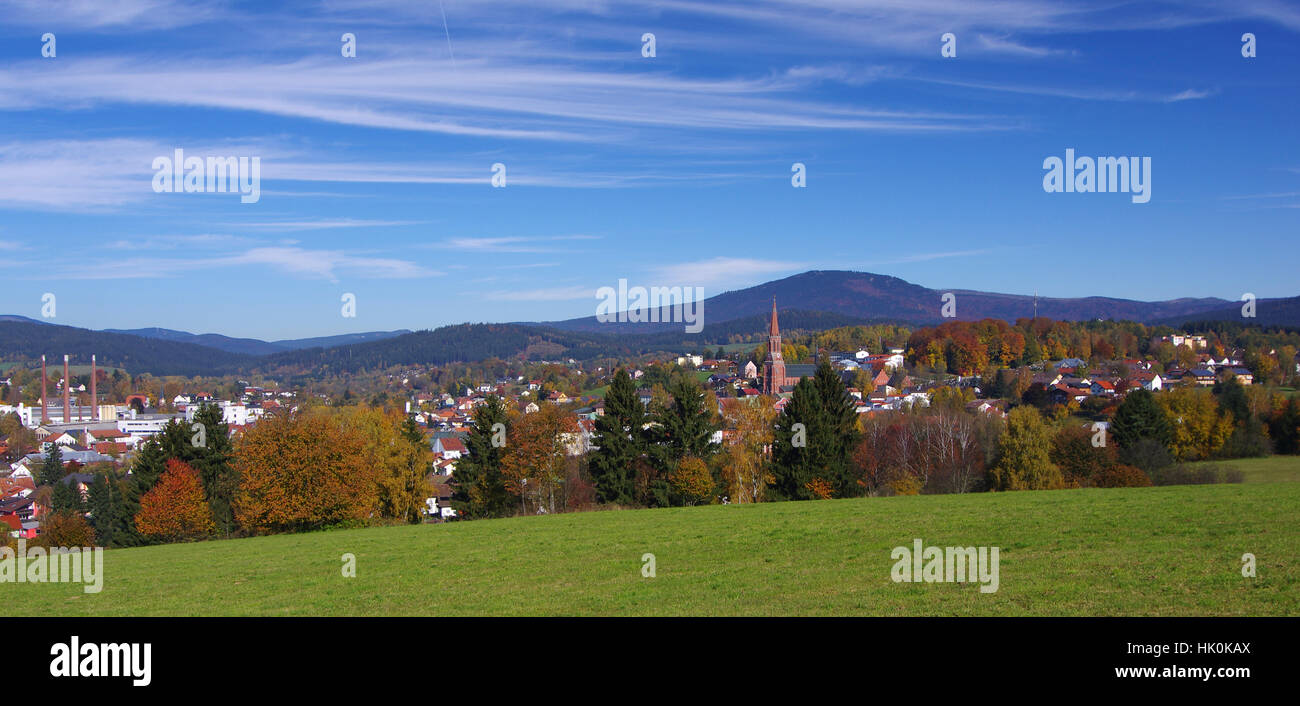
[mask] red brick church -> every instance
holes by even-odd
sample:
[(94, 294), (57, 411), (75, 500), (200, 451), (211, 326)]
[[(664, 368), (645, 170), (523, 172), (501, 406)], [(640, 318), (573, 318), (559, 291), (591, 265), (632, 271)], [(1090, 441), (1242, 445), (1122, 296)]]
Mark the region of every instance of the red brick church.
[(796, 364), (786, 365), (783, 358), (781, 336), (779, 330), (776, 303), (773, 297), (771, 317), (768, 338), (768, 351), (763, 363), (762, 380), (762, 393), (775, 396), (797, 384), (802, 377), (811, 377), (815, 375), (816, 365)]

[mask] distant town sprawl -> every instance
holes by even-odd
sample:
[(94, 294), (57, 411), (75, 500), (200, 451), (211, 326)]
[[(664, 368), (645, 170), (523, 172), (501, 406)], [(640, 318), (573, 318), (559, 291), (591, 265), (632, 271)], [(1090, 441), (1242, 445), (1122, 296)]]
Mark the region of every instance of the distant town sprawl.
[(890, 495), (1239, 481), (1230, 459), (1300, 452), (1300, 332), (1239, 325), (1201, 326), (1194, 333), (1127, 322), (1066, 322), (1043, 319), (957, 321), (916, 329), (886, 324), (782, 333), (775, 302), (765, 331), (697, 353), (618, 360), (489, 360), (434, 366), (394, 366), (356, 373), (301, 375), (283, 379), (153, 377), (72, 355), (51, 366), (47, 358), (8, 362), (0, 375), (0, 515), (5, 543), (112, 547), (368, 524), (428, 522), (582, 510)]

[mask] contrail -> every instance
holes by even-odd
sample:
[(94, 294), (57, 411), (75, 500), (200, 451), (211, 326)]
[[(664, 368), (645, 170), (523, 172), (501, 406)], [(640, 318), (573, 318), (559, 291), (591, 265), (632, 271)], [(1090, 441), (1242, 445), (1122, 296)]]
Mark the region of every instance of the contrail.
[(439, 0), (440, 11), (444, 25), (444, 30), (448, 46), (449, 56), (454, 66), (455, 63), (454, 54), (452, 50), (452, 45), (446, 19), (445, 12), (443, 5), (442, 0)]

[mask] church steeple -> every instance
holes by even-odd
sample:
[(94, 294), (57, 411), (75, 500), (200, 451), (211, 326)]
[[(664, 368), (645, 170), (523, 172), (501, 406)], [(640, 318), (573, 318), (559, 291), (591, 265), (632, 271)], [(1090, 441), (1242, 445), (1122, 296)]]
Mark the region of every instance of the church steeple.
[(785, 365), (782, 352), (782, 341), (780, 336), (775, 298), (773, 297), (772, 309), (769, 330), (768, 351), (764, 361), (763, 370), (763, 393), (770, 395), (778, 394), (782, 385), (786, 384)]

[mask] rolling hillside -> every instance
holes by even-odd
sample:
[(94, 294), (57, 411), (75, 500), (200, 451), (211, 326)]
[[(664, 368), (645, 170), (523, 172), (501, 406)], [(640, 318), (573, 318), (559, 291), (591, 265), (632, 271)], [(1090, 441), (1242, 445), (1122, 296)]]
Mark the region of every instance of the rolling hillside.
[(89, 364), (91, 354), (96, 355), (98, 363), (105, 367), (118, 366), (133, 373), (150, 372), (156, 375), (215, 375), (235, 372), (255, 359), (251, 356), (229, 352), (197, 344), (145, 338), (133, 335), (105, 332), (51, 324), (8, 320), (0, 322), (0, 358), (11, 361), (16, 358), (35, 361), (43, 354), (51, 357), (51, 364), (61, 364), (62, 354), (71, 354), (73, 364)]
[[(112, 550), (105, 553), (103, 592), (87, 595), (78, 584), (6, 584), (12, 613), (35, 616), (350, 615), (715, 615), (1208, 616), (1300, 615), (1300, 538), (1293, 519), (1300, 510), (1300, 483), (1257, 484), (939, 495), (601, 512), (338, 531)], [(974, 583), (894, 583), (892, 548), (910, 545), (917, 537), (927, 546), (999, 546), (998, 591), (983, 594)], [(1260, 563), (1257, 578), (1241, 576), (1242, 553), (1254, 553)], [(344, 553), (356, 556), (356, 578), (341, 576)], [(655, 556), (655, 578), (642, 576), (643, 555)]]
[(1226, 306), (1191, 315), (1169, 317), (1159, 322), (1174, 326), (1179, 326), (1190, 321), (1228, 321), (1266, 326), (1279, 326), (1300, 327), (1300, 296), (1287, 298), (1263, 299), (1256, 300), (1255, 319), (1246, 319), (1242, 317), (1242, 302), (1230, 303)]
[[(656, 353), (677, 354), (725, 341), (733, 333), (748, 335), (761, 331), (767, 324), (763, 316), (752, 316), (708, 327), (699, 334), (688, 334), (678, 330), (636, 335), (566, 331), (525, 324), (462, 324), (324, 348), (310, 348), (255, 355), (230, 352), (193, 343), (21, 321), (0, 321), (0, 358), (34, 361), (43, 353), (57, 357), (66, 352), (74, 356), (74, 362), (88, 361), (93, 352), (102, 366), (120, 366), (133, 373), (150, 372), (156, 375), (206, 375), (252, 372), (276, 374), (301, 374), (307, 372), (353, 372), (393, 365), (423, 365), (523, 356), (533, 360), (588, 359), (603, 357), (628, 357)], [(783, 318), (786, 331), (819, 330), (863, 322), (844, 315), (795, 311)], [(348, 335), (329, 338), (345, 339)]]
[(161, 328), (124, 329), (108, 329), (104, 331), (139, 336), (147, 338), (192, 343), (230, 352), (258, 356), (293, 350), (319, 347), (324, 348), (386, 339), (412, 332), (407, 330), (367, 332), (301, 339), (286, 339), (268, 342), (257, 339), (233, 338), (217, 334), (197, 334)]

